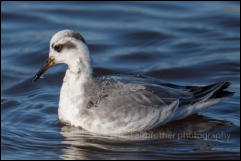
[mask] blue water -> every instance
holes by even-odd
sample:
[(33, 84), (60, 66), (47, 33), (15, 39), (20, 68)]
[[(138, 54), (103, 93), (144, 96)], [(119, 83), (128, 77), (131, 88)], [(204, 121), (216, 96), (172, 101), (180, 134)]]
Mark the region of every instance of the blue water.
[[(235, 2), (1, 2), (1, 95), (1, 159), (240, 159), (240, 2)], [(57, 65), (48, 70), (42, 79), (32, 84), (31, 79), (48, 57), (49, 41), (54, 32), (67, 28), (80, 32), (89, 45), (95, 72), (102, 75), (113, 74), (142, 74), (154, 77), (167, 82), (182, 85), (205, 85), (220, 81), (231, 81), (232, 85), (229, 90), (236, 92), (233, 97), (225, 100), (221, 103), (182, 120), (173, 122), (161, 127), (146, 132), (142, 132), (126, 138), (95, 135), (78, 128), (63, 125), (59, 123), (57, 114), (60, 88), (66, 67), (66, 65)]]

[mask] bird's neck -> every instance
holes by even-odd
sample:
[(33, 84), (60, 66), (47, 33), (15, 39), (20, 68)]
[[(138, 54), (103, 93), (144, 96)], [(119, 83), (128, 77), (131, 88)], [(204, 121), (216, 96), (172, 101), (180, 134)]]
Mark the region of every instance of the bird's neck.
[[(80, 98), (84, 98), (85, 94), (86, 84), (91, 83), (92, 81), (92, 71), (90, 62), (85, 61), (87, 62), (75, 61), (77, 62), (72, 62), (71, 65), (68, 65), (69, 68), (66, 71), (61, 90), (61, 95), (63, 95), (63, 93), (66, 97), (65, 100), (68, 100), (69, 104), (71, 102), (78, 102), (79, 104), (83, 104), (82, 99), (78, 99)], [(80, 59), (78, 60), (82, 60), (84, 59)], [(68, 93), (67, 95), (65, 94)]]
[(80, 83), (84, 83), (90, 81), (92, 78), (92, 71), (91, 62), (90, 58), (86, 59), (83, 62), (83, 59), (79, 58), (80, 59), (76, 59), (74, 62), (70, 62), (72, 63), (68, 65), (68, 69), (65, 74), (70, 76), (68, 77), (72, 79), (72, 81), (75, 80), (79, 82)]
[(75, 62), (77, 63), (72, 63), (72, 65), (67, 69), (63, 82), (63, 84), (61, 88), (60, 96), (59, 109), (58, 111), (59, 119), (64, 122), (68, 122), (74, 125), (77, 124), (82, 124), (78, 122), (80, 116), (84, 111), (85, 113), (85, 103), (86, 105), (85, 96), (85, 89), (86, 84), (92, 81), (92, 75), (91, 64), (86, 62), (87, 63), (81, 62)]

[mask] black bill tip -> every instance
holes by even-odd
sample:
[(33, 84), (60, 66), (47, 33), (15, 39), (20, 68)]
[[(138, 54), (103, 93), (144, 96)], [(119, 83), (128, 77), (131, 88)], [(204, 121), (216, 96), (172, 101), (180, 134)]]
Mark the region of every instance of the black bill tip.
[(43, 66), (34, 77), (33, 76), (32, 82), (34, 82), (39, 79), (42, 74), (49, 68), (55, 64), (54, 59), (49, 58), (45, 64)]
[(40, 76), (36, 74), (32, 79), (32, 82), (36, 82), (40, 77)]

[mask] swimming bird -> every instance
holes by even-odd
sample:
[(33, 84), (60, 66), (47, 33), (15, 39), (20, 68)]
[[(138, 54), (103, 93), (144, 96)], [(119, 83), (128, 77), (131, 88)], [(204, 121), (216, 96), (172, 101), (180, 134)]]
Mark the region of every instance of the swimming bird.
[(154, 128), (175, 120), (179, 120), (198, 112), (208, 107), (218, 103), (224, 99), (233, 95), (233, 92), (223, 91), (232, 83), (228, 82), (222, 82), (216, 83), (206, 86), (182, 86), (168, 83), (164, 83), (154, 78), (142, 76), (128, 75), (118, 75), (98, 76), (94, 77), (92, 67), (88, 46), (84, 38), (77, 32), (67, 29), (58, 32), (52, 36), (50, 42), (49, 57), (47, 61), (32, 80), (35, 81), (49, 68), (56, 64), (63, 63), (67, 64), (68, 68), (66, 71), (60, 93), (59, 105), (58, 110), (58, 115), (60, 122), (82, 128), (93, 133), (111, 135), (138, 132)]

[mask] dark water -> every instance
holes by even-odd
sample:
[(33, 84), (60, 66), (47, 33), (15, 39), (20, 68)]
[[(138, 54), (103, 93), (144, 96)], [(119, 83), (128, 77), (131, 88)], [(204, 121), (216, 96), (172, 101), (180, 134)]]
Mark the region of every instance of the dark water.
[[(70, 2), (65, 3), (51, 2), (1, 2), (1, 26), (1, 117), (1, 159), (236, 159), (240, 158), (240, 42), (240, 3), (236, 2), (119, 2), (100, 2), (96, 3), (84, 2), (80, 3)], [(57, 113), (60, 89), (66, 65), (58, 65), (48, 70), (43, 79), (33, 84), (31, 79), (48, 56), (49, 40), (54, 33), (67, 28), (80, 32), (88, 42), (94, 65), (94, 71), (99, 74), (130, 73), (143, 74), (181, 85), (203, 85), (221, 81), (229, 81), (233, 83), (230, 90), (236, 92), (232, 98), (226, 100), (221, 103), (199, 113), (182, 120), (173, 122), (166, 125), (146, 132), (142, 132), (124, 137), (114, 137), (94, 135), (80, 129), (59, 124)]]

